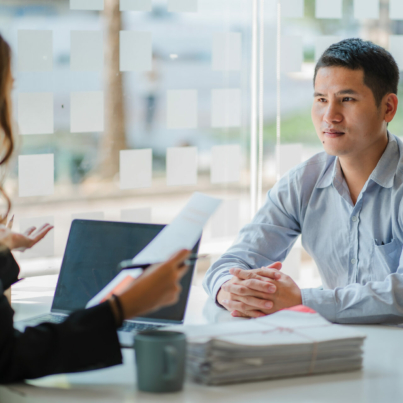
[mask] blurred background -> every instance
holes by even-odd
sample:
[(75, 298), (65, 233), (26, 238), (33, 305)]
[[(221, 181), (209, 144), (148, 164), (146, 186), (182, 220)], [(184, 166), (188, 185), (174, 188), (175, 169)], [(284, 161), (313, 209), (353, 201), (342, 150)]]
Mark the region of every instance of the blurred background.
[[(18, 256), (24, 276), (58, 272), (72, 219), (81, 218), (160, 223), (170, 223), (195, 190), (222, 198), (224, 202), (204, 232), (201, 252), (210, 254), (210, 259), (198, 263), (194, 283), (199, 285), (208, 266), (233, 243), (240, 228), (249, 221), (255, 209), (253, 191), (259, 161), (253, 158), (255, 115), (261, 107), (261, 133), (262, 174), (258, 176), (257, 206), (279, 177), (295, 165), (322, 151), (310, 118), (313, 89), (312, 79), (315, 63), (327, 46), (344, 38), (357, 37), (374, 42), (390, 50), (400, 64), (403, 59), (403, 5), (391, 0), (83, 0), (0, 0), (0, 32), (12, 46), (15, 83), (13, 96), (17, 151), (4, 186), (13, 200), (16, 229), (23, 230), (32, 224), (55, 223), (52, 235), (32, 250)], [(284, 264), (284, 271), (292, 275), (302, 287), (319, 286), (320, 281), (315, 264), (298, 241)], [(399, 136), (403, 134), (401, 105), (389, 131)], [(260, 71), (253, 62), (253, 49), (258, 49), (257, 60)], [(260, 91), (261, 104), (254, 103), (255, 91)], [(261, 81), (252, 80), (258, 72)]]

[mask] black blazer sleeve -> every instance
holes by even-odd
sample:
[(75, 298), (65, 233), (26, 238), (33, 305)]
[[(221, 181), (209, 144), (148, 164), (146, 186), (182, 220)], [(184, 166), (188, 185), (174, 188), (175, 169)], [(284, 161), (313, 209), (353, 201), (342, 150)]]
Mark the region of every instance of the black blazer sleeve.
[(9, 383), (52, 374), (83, 371), (111, 366), (122, 363), (120, 347), (116, 331), (116, 326), (114, 317), (108, 301), (93, 308), (78, 311), (72, 314), (61, 324), (44, 323), (35, 327), (27, 327), (23, 333), (13, 329), (13, 318), (14, 312), (3, 293), (17, 278), (19, 269), (11, 253), (0, 254), (0, 383)]

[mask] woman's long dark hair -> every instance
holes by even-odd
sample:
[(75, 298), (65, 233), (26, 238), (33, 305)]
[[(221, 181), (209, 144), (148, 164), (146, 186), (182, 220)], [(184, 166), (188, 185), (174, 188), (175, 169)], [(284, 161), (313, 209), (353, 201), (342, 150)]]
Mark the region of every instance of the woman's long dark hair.
[[(14, 145), (11, 120), (11, 101), (9, 92), (12, 78), (11, 73), (11, 48), (0, 34), (0, 133), (3, 137), (1, 142), (0, 153), (0, 166), (6, 164), (12, 156)], [(3, 189), (1, 182), (0, 185), (0, 192), (6, 200), (7, 204), (7, 212), (0, 220), (2, 221), (7, 218), (11, 208), (11, 203), (9, 198)]]

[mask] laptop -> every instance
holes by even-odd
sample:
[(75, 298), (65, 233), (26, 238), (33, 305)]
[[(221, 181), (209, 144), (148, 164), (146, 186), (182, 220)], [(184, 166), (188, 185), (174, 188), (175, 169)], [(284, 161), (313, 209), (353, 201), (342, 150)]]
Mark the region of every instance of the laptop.
[[(102, 221), (77, 219), (72, 222), (56, 288), (50, 313), (14, 323), (14, 327), (19, 330), (45, 322), (60, 323), (64, 321), (70, 312), (85, 308), (86, 304), (118, 274), (118, 266), (121, 261), (133, 258), (137, 254), (156, 237), (166, 225)], [(189, 269), (181, 280), (182, 290), (178, 302), (174, 305), (156, 311), (142, 317), (137, 317), (132, 320), (125, 321), (122, 328), (118, 329), (118, 335), (122, 346), (133, 346), (133, 334), (139, 331), (146, 330), (183, 323), (191, 285), (196, 262), (191, 262)], [(200, 238), (191, 253), (197, 255), (200, 242)]]

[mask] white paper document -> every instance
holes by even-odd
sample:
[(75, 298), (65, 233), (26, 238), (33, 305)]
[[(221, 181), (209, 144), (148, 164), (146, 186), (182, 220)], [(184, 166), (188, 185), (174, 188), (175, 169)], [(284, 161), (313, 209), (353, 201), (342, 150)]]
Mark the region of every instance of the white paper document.
[(153, 241), (142, 250), (132, 261), (133, 265), (142, 265), (163, 262), (170, 258), (172, 254), (182, 249), (192, 249), (200, 237), (204, 226), (220, 204), (221, 200), (207, 196), (201, 193), (195, 192), (189, 201), (183, 209), (170, 225), (166, 226)]
[(103, 302), (110, 298), (114, 294), (119, 293), (129, 285), (133, 280), (141, 275), (143, 271), (142, 269), (130, 269), (128, 270), (124, 270), (121, 272), (107, 285), (95, 296), (87, 303), (86, 308), (90, 308)]

